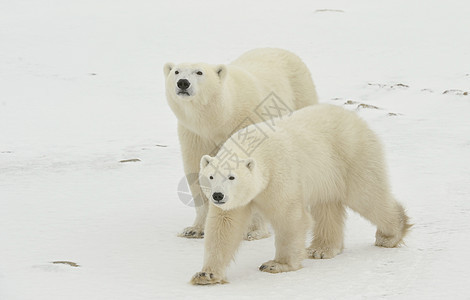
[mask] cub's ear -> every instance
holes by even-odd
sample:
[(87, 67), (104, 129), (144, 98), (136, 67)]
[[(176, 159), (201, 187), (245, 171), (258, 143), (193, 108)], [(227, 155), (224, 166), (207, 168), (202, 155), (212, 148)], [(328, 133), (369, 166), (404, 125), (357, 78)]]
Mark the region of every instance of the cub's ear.
[(167, 77), (170, 72), (174, 67), (174, 64), (172, 63), (166, 63), (164, 66), (163, 70), (164, 72), (165, 77)]
[(254, 169), (255, 165), (255, 160), (252, 158), (248, 158), (244, 160), (244, 163), (247, 168), (251, 171)]
[(204, 155), (201, 159), (200, 164), (200, 169), (202, 170), (204, 168), (214, 160), (214, 158), (208, 155)]
[(227, 70), (225, 65), (218, 65), (215, 67), (215, 71), (217, 75), (218, 75), (221, 80), (225, 80), (224, 79), (227, 73)]

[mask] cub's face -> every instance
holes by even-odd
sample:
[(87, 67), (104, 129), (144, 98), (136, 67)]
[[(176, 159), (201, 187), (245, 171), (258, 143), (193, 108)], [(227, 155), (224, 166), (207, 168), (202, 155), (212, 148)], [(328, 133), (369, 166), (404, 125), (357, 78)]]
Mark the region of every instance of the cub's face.
[(236, 162), (220, 162), (218, 158), (206, 155), (201, 158), (200, 185), (202, 190), (209, 202), (224, 210), (229, 210), (238, 207), (246, 205), (259, 193), (260, 187), (256, 186), (258, 181), (255, 177), (255, 161), (250, 158)]
[(168, 97), (177, 101), (193, 101), (198, 98), (202, 104), (207, 104), (207, 99), (212, 99), (214, 91), (220, 91), (221, 87), (220, 86), (226, 72), (226, 69), (224, 65), (213, 66), (201, 63), (195, 64), (191, 64), (187, 63), (183, 64), (175, 65), (171, 63), (167, 63), (164, 67), (164, 73), (166, 80), (166, 91)]

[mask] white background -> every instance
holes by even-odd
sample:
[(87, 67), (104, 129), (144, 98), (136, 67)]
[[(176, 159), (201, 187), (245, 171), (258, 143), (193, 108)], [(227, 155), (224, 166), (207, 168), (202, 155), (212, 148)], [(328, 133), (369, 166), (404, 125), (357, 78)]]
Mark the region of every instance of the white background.
[[(466, 1), (288, 1), (233, 1), (14, 1), (0, 0), (0, 299), (110, 299), (227, 298), (242, 299), (251, 297), (281, 299), (288, 297), (329, 299), (346, 298), (401, 298), (418, 299), (469, 298), (470, 194), (470, 96), (462, 94), (470, 91), (470, 4)], [(256, 268), (274, 256), (274, 238), (243, 243), (228, 272), (229, 285), (196, 288), (187, 282), (202, 267), (203, 241), (178, 238), (177, 233), (192, 223), (195, 211), (180, 202), (177, 196), (177, 184), (184, 175), (176, 130), (176, 119), (166, 104), (162, 66), (165, 62), (202, 61), (212, 63), (228, 63), (247, 50), (267, 46), (285, 48), (299, 55), (311, 70), (321, 101), (342, 105), (354, 111), (362, 103), (379, 107), (357, 109), (359, 113), (381, 137), (385, 145), (393, 192), (406, 207), (414, 225), (405, 246), (394, 250), (373, 247), (375, 227), (351, 212), (347, 224), (344, 253), (331, 260), (305, 260), (300, 271), (278, 274), (261, 273)], [(52, 264), (53, 260), (76, 262), (80, 267)], [(120, 160), (135, 158), (141, 162), (120, 164)]]

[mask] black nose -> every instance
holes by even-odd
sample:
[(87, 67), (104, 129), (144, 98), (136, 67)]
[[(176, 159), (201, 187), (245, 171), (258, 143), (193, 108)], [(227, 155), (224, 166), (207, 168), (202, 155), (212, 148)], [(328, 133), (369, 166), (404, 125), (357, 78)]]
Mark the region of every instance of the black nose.
[(183, 89), (181, 90), (185, 90), (189, 88), (190, 86), (190, 82), (186, 79), (181, 79), (179, 80), (178, 80), (177, 84), (178, 88)]
[(213, 193), (212, 197), (215, 201), (219, 202), (220, 201), (224, 198), (224, 194), (219, 192), (214, 192), (216, 193)]

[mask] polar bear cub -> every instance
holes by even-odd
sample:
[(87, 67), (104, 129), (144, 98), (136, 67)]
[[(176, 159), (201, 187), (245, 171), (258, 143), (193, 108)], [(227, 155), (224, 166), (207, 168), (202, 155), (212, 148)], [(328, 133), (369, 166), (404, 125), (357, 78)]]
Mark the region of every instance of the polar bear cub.
[[(225, 282), (225, 271), (241, 240), (252, 210), (256, 209), (270, 221), (275, 232), (276, 253), (274, 259), (260, 265), (260, 271), (274, 273), (292, 271), (301, 268), (301, 261), (306, 256), (317, 259), (332, 258), (343, 250), (343, 230), (346, 205), (377, 226), (375, 245), (383, 247), (396, 247), (401, 243), (410, 226), (404, 208), (395, 200), (390, 191), (381, 144), (375, 134), (368, 128), (367, 124), (354, 113), (337, 106), (321, 104), (305, 108), (295, 112), (289, 117), (272, 124), (258, 123), (236, 132), (223, 146), (215, 157), (205, 156), (201, 159), (200, 179), (204, 192), (210, 201), (206, 230), (204, 264), (201, 272), (195, 274), (191, 281), (194, 284), (212, 284)], [(305, 251), (306, 232), (313, 229), (313, 240)], [(232, 152), (232, 156), (222, 155), (227, 151)], [(246, 149), (251, 149), (248, 157)]]
[[(308, 68), (297, 55), (282, 49), (262, 48), (249, 51), (227, 65), (214, 65), (202, 63), (165, 64), (164, 69), (167, 101), (178, 120), (178, 133), (183, 160), (184, 169), (191, 191), (196, 209), (196, 218), (192, 226), (185, 228), (180, 236), (190, 238), (202, 238), (208, 209), (208, 201), (201, 192), (198, 178), (201, 156), (208, 154), (214, 155), (222, 144), (236, 131), (250, 124), (265, 121), (273, 116), (288, 115), (295, 110), (317, 103), (316, 91)], [(259, 239), (269, 235), (264, 222), (255, 216), (246, 236), (247, 239)]]

